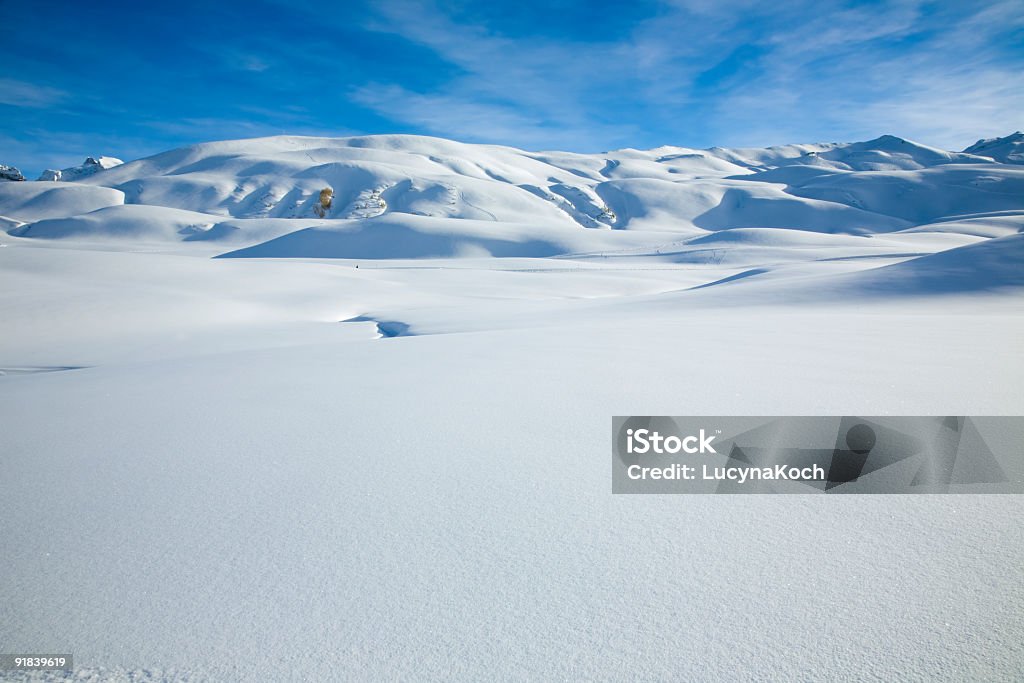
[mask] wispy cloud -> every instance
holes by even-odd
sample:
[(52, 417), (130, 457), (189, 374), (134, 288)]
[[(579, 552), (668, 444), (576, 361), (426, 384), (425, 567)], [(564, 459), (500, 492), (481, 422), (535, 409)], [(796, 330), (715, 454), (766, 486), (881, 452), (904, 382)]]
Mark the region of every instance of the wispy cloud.
[(9, 78), (0, 78), (0, 104), (18, 107), (31, 108), (46, 108), (60, 103), (68, 98), (68, 93), (60, 89)]
[(265, 59), (259, 56), (251, 54), (236, 54), (231, 61), (231, 65), (238, 69), (255, 73), (262, 73), (271, 67), (270, 63)]
[(1002, 37), (1022, 26), (1022, 16), (1008, 11), (1007, 2), (993, 4), (955, 20), (946, 15), (927, 14), (924, 3), (907, 2), (891, 5), (886, 12), (847, 10), (820, 17), (793, 30), (776, 30), (770, 38), (774, 48), (765, 54), (760, 76), (721, 96), (715, 104), (719, 135), (747, 144), (758, 144), (772, 128), (784, 135), (784, 141), (807, 140), (808, 132), (817, 132), (832, 140), (870, 137), (887, 132), (951, 149), (960, 149), (982, 135), (1001, 135), (1020, 127), (1024, 92), (1020, 87), (1020, 60), (1004, 54)]
[(633, 121), (620, 122), (594, 114), (616, 96), (613, 92), (632, 69), (628, 62), (612, 58), (623, 46), (613, 43), (556, 41), (526, 37), (511, 38), (494, 33), (483, 25), (457, 22), (435, 5), (401, 1), (380, 4), (377, 15), (366, 24), (370, 30), (395, 34), (433, 51), (441, 60), (458, 68), (458, 75), (444, 85), (443, 91), (420, 92), (400, 84), (379, 84), (353, 90), (353, 100), (392, 119), (427, 128), (433, 133), (465, 139), (496, 141), (529, 147), (569, 145), (597, 150), (607, 143), (626, 143), (638, 132)]
[(942, 74), (923, 74), (904, 83), (902, 94), (885, 98), (870, 104), (860, 110), (856, 121), (850, 119), (849, 124), (859, 123), (877, 130), (910, 131), (922, 140), (934, 141), (949, 149), (961, 149), (979, 138), (1000, 136), (1024, 127), (1024, 90), (1019, 86), (1020, 72), (990, 68), (983, 71), (953, 69)]
[[(325, 128), (307, 123), (300, 117), (286, 118), (290, 123), (285, 127), (280, 126), (280, 118), (271, 122), (259, 120), (253, 107), (248, 109), (254, 115), (249, 118), (193, 117), (171, 120), (156, 120), (144, 122), (142, 127), (159, 132), (164, 135), (175, 136), (195, 141), (212, 141), (226, 139), (238, 139), (279, 135), (302, 135), (334, 137), (356, 134), (353, 130), (342, 128)], [(259, 113), (276, 114), (280, 113), (267, 111)]]
[(659, 12), (625, 29), (614, 41), (583, 41), (533, 35), (508, 37), (481, 23), (460, 21), (436, 3), (395, 0), (381, 4), (366, 26), (372, 30), (391, 33), (429, 49), (459, 71), (440, 88), (421, 90), (400, 83), (383, 83), (353, 90), (353, 100), (385, 117), (441, 135), (533, 146), (545, 144), (591, 148), (627, 144), (639, 136), (652, 143), (671, 142), (685, 144), (694, 138), (728, 144), (765, 144), (812, 138), (848, 138), (853, 131), (868, 136), (891, 132), (948, 147), (962, 146), (979, 135), (1019, 128), (1020, 54), (1013, 65), (1006, 64), (1005, 38), (1024, 18), (1016, 0), (952, 5), (912, 0), (857, 6), (833, 0), (767, 4), (748, 0), (678, 0), (664, 3)]
[(431, 133), (464, 141), (491, 143), (498, 141), (532, 149), (553, 149), (563, 147), (594, 147), (597, 141), (620, 138), (628, 139), (630, 130), (628, 126), (607, 126), (592, 123), (577, 128), (565, 125), (563, 120), (544, 119), (544, 111), (526, 111), (509, 102), (472, 101), (457, 94), (423, 94), (410, 91), (396, 85), (371, 84), (352, 91), (353, 100), (395, 120), (399, 120)]

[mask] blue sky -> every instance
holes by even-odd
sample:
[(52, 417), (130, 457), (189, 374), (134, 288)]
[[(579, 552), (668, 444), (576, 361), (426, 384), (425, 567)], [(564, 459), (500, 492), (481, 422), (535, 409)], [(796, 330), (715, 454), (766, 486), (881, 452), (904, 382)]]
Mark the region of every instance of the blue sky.
[(0, 2), (0, 38), (5, 49), (0, 70), (0, 163), (15, 164), (34, 177), (42, 168), (72, 165), (88, 154), (136, 158), (197, 141), (280, 134), (343, 135), (404, 132), (541, 149), (594, 152), (623, 147), (765, 145), (792, 142), (865, 140), (888, 133), (951, 149), (1024, 127), (1024, 0), (853, 2), (829, 0), (679, 0), (480, 2), (251, 0), (247, 2)]

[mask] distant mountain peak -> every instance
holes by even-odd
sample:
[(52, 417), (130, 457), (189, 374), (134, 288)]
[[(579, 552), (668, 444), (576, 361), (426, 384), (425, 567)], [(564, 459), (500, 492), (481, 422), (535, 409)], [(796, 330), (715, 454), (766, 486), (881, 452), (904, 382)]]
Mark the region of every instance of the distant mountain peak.
[(1006, 136), (993, 138), (980, 139), (974, 144), (964, 150), (965, 153), (988, 157), (1003, 163), (1024, 164), (1024, 132), (1017, 131)]
[(122, 165), (123, 161), (117, 158), (105, 156), (91, 157), (85, 159), (83, 163), (77, 166), (59, 170), (48, 169), (43, 172), (37, 180), (41, 181), (73, 181), (90, 176), (100, 171)]
[(0, 164), (0, 181), (24, 181), (25, 177), (17, 167)]
[(881, 143), (879, 144), (892, 143), (908, 144), (909, 141), (901, 137), (889, 134), (884, 134), (873, 140), (864, 144)]

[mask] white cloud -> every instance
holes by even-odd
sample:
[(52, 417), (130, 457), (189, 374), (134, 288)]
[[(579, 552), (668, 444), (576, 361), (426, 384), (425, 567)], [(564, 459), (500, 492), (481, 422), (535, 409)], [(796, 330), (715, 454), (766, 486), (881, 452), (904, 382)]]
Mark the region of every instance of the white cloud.
[[(960, 149), (981, 136), (1002, 135), (1021, 127), (1024, 93), (1020, 86), (1020, 60), (1006, 56), (1005, 35), (1024, 24), (1024, 16), (1007, 8), (1010, 3), (946, 5), (911, 0), (867, 8), (815, 7), (791, 5), (753, 22), (766, 34), (759, 39), (757, 67), (746, 72), (741, 82), (713, 95), (711, 134), (718, 144), (751, 145), (817, 140), (832, 141), (867, 139), (887, 132), (949, 149)], [(734, 17), (735, 26), (727, 31), (741, 41), (745, 39), (742, 21)], [(809, 19), (797, 22), (789, 11), (806, 12)]]
[(796, 0), (781, 4), (752, 0), (667, 0), (647, 18), (624, 26), (614, 41), (546, 32), (512, 37), (447, 10), (451, 6), (433, 1), (382, 0), (367, 18), (365, 28), (395, 35), (428, 49), (455, 71), (442, 85), (429, 87), (403, 81), (370, 85), (353, 90), (352, 100), (394, 122), (450, 137), (533, 147), (543, 146), (595, 151), (620, 146), (726, 144), (762, 145), (793, 141), (866, 139), (887, 132), (951, 148), (982, 135), (995, 135), (1019, 128), (1021, 58), (1006, 47), (1024, 24), (1019, 0), (935, 2), (924, 0), (893, 0), (861, 7), (837, 0)]
[(28, 108), (46, 108), (62, 102), (69, 97), (67, 93), (59, 89), (9, 78), (0, 78), (0, 104)]
[(923, 76), (906, 83), (902, 95), (877, 101), (864, 108), (859, 117), (863, 122), (876, 128), (885, 124), (893, 130), (905, 131), (904, 135), (948, 149), (962, 149), (981, 138), (1002, 136), (1024, 127), (1024, 91), (1019, 86), (1019, 72), (989, 68), (981, 72), (975, 71)]
[(592, 125), (576, 129), (559, 122), (548, 122), (530, 117), (530, 113), (509, 104), (476, 102), (454, 95), (414, 93), (396, 85), (369, 84), (353, 92), (351, 99), (390, 118), (414, 125), (433, 134), (469, 142), (502, 143), (530, 149), (558, 149), (566, 147), (600, 149), (601, 140), (622, 138), (629, 139), (628, 131), (623, 128)]

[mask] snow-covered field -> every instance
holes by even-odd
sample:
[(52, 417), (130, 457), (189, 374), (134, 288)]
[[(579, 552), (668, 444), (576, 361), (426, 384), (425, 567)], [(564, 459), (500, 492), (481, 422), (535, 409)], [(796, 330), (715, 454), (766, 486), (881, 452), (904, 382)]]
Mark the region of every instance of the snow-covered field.
[(0, 182), (0, 575), (0, 647), (5, 652), (72, 652), (80, 680), (1015, 680), (1024, 675), (1024, 500), (1017, 496), (612, 496), (609, 463), (611, 416), (639, 414), (1024, 415), (1024, 168), (1020, 133), (953, 153), (886, 136), (868, 142), (737, 150), (666, 148), (592, 155), (541, 153), (408, 136), (325, 139), (285, 137), (201, 144), (105, 169), (65, 170), (57, 182)]

